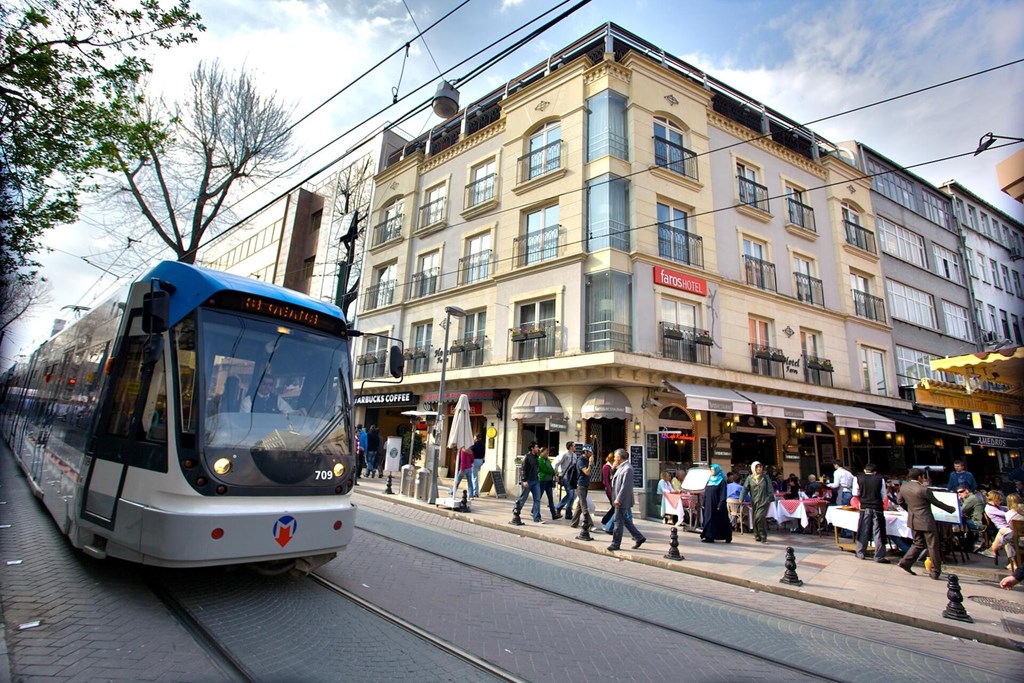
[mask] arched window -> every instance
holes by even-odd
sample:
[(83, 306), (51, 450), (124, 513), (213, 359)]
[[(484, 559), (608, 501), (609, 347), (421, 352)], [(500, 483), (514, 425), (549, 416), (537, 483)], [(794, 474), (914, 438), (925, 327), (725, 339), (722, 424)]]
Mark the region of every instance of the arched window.
[(654, 124), (655, 162), (657, 166), (666, 168), (674, 172), (694, 180), (698, 180), (696, 157), (694, 152), (686, 148), (683, 132), (677, 124), (664, 117), (655, 117)]
[(561, 156), (560, 121), (552, 121), (545, 124), (529, 137), (528, 148), (528, 153), (522, 160), (522, 180), (527, 181), (558, 169), (561, 165)]

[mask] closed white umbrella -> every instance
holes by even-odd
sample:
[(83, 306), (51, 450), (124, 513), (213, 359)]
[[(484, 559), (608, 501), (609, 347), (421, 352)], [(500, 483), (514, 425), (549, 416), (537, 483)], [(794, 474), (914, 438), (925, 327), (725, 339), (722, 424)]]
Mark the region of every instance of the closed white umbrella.
[[(470, 417), (470, 409), (468, 396), (462, 393), (459, 397), (454, 410), (449, 436), (447, 442), (447, 446), (453, 448), (470, 448), (474, 442), (474, 437)], [(456, 460), (456, 468), (459, 466)]]

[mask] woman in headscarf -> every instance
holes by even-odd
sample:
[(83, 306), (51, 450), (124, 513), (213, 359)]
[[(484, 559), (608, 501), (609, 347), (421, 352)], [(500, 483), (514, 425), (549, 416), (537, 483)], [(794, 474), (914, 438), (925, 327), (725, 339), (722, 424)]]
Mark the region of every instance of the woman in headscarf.
[(772, 485), (768, 478), (764, 473), (764, 466), (758, 460), (752, 463), (752, 474), (748, 476), (743, 486), (740, 498), (744, 499), (748, 492), (751, 496), (755, 541), (767, 543), (767, 515), (770, 505), (774, 500), (774, 495)]
[(674, 524), (678, 522), (676, 509), (670, 505), (664, 494), (673, 492), (673, 487), (671, 483), (671, 472), (667, 470), (662, 473), (662, 478), (658, 485), (658, 493), (661, 497), (661, 513), (665, 524)]
[(703, 515), (704, 523), (701, 535), (701, 542), (712, 543), (716, 540), (723, 540), (727, 543), (731, 543), (732, 537), (732, 525), (730, 521), (727, 505), (727, 482), (723, 471), (719, 465), (711, 464), (711, 475), (706, 484), (703, 501)]

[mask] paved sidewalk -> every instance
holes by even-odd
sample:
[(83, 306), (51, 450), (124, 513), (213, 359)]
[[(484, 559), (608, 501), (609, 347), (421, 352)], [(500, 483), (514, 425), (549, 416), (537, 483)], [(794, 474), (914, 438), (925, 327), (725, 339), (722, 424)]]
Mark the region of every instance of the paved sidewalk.
[[(968, 564), (945, 564), (941, 581), (931, 580), (919, 562), (916, 568), (919, 576), (911, 576), (896, 566), (897, 557), (890, 554), (891, 566), (858, 560), (853, 553), (838, 550), (832, 537), (783, 532), (771, 532), (768, 544), (754, 543), (752, 534), (734, 534), (733, 543), (702, 544), (697, 535), (678, 528), (679, 549), (684, 561), (668, 561), (670, 527), (659, 520), (634, 520), (648, 540), (640, 550), (629, 550), (633, 542), (623, 538), (623, 550), (613, 554), (606, 550), (611, 537), (596, 528), (591, 543), (574, 539), (578, 532), (564, 519), (532, 523), (528, 512), (522, 516), (525, 526), (517, 527), (510, 524), (515, 496), (500, 499), (489, 496), (471, 500), (471, 511), (467, 514), (431, 506), (414, 498), (401, 495), (399, 479), (393, 479), (394, 496), (384, 494), (386, 480), (361, 478), (357, 493), (397, 504), (420, 508), (498, 530), (654, 566), (794, 598), (834, 608), (1002, 647), (1024, 649), (1024, 588), (1006, 592), (998, 587), (998, 580), (1008, 572), (997, 570), (990, 559), (971, 554)], [(975, 623), (966, 623), (941, 617), (949, 601), (947, 595), (947, 574), (959, 576), (965, 608)], [(801, 587), (781, 584), (787, 545), (794, 548)], [(598, 518), (603, 510), (599, 503)]]

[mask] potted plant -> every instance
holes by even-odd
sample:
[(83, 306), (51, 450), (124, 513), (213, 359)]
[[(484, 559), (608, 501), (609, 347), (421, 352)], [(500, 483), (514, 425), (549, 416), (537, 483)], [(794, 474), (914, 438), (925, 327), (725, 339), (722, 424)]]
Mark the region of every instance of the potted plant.
[(778, 362), (784, 362), (788, 360), (784, 353), (780, 350), (773, 350), (771, 353), (771, 360)]
[(361, 365), (375, 364), (378, 361), (376, 353), (366, 353), (358, 356), (357, 359), (357, 363)]
[(546, 337), (546, 331), (542, 329), (536, 328), (531, 328), (526, 331), (526, 339), (537, 339)]
[(460, 353), (466, 350), (464, 343), (456, 341), (450, 347), (450, 353)]
[(703, 330), (693, 339), (697, 344), (708, 345), (713, 345), (713, 338), (708, 330)]
[(677, 340), (683, 340), (683, 334), (682, 330), (676, 327), (670, 327), (666, 326), (663, 330), (663, 334), (665, 338)]
[(770, 352), (768, 348), (763, 346), (755, 346), (754, 349), (754, 357), (760, 359), (769, 359), (771, 356)]
[(480, 349), (480, 344), (476, 339), (472, 339), (470, 340), (466, 340), (463, 345), (463, 351), (474, 351)]

